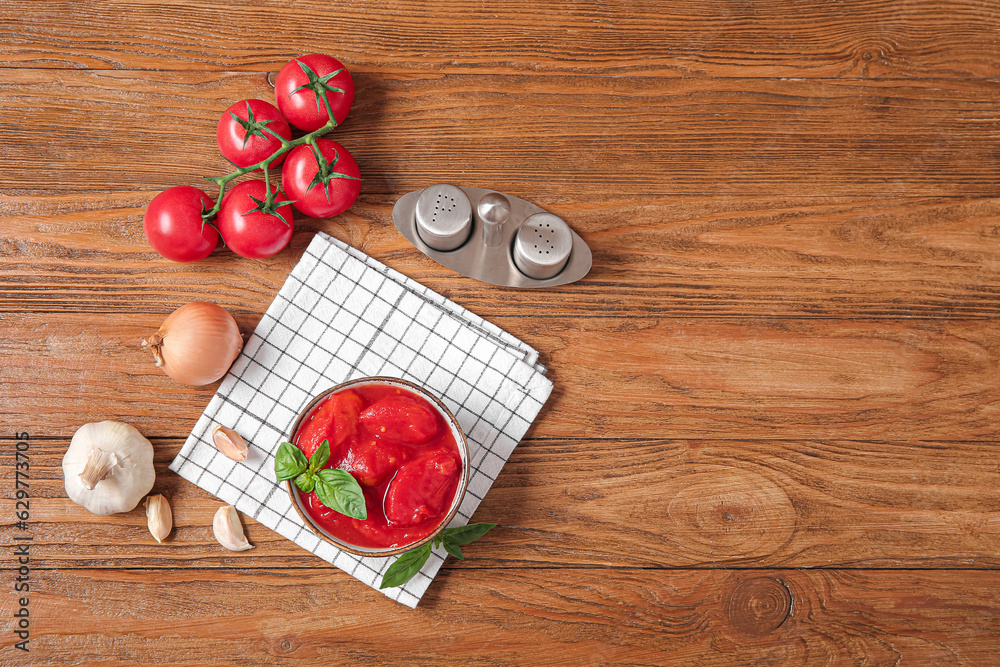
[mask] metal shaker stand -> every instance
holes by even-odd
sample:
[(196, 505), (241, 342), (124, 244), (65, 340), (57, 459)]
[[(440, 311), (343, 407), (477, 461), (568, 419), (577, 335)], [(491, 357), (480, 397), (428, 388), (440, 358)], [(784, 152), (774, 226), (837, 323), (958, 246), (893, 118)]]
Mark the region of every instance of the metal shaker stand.
[[(554, 252), (570, 251), (565, 265), (552, 277), (530, 277), (522, 269), (544, 274), (544, 257), (538, 264), (525, 255), (528, 230), (535, 234), (536, 221), (548, 221), (557, 226), (564, 221), (525, 200), (489, 189), (458, 186), (471, 203), (471, 230), (461, 230), (460, 245), (453, 250), (438, 250), (425, 243), (418, 229), (417, 216), (417, 203), (422, 193), (454, 192), (455, 185), (437, 184), (426, 189), (407, 193), (398, 200), (393, 209), (393, 221), (400, 233), (421, 252), (446, 267), (471, 278), (495, 285), (523, 288), (539, 288), (563, 285), (580, 280), (588, 273), (592, 265), (592, 252), (581, 237), (566, 226), (567, 236), (562, 236), (566, 243), (544, 246)], [(490, 211), (500, 200), (496, 194), (509, 201), (509, 215), (499, 225)], [(444, 220), (432, 237), (434, 244), (449, 245), (442, 235), (452, 221), (457, 236), (461, 222)], [(522, 223), (537, 214), (545, 214), (535, 218), (519, 239)], [(480, 210), (494, 220), (483, 221)], [(429, 222), (424, 212), (424, 234)], [(515, 263), (515, 255), (519, 253), (519, 261)]]

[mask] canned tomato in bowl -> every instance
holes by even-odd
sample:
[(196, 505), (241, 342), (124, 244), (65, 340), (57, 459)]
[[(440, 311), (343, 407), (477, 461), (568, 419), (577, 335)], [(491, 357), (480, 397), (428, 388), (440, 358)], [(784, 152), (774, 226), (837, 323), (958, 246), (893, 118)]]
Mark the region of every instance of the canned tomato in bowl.
[(429, 542), (443, 530), (456, 514), (466, 491), (469, 474), (469, 455), (467, 441), (454, 416), (436, 396), (412, 382), (390, 377), (369, 377), (346, 382), (320, 393), (302, 411), (292, 426), (290, 442), (309, 459), (326, 440), (331, 455), (323, 467), (344, 470), (355, 478), (362, 491), (367, 514), (365, 519), (352, 518), (324, 505), (315, 491), (305, 492), (289, 480), (285, 482), (293, 504), (303, 521), (321, 538), (339, 548), (359, 556), (380, 557), (400, 554)]

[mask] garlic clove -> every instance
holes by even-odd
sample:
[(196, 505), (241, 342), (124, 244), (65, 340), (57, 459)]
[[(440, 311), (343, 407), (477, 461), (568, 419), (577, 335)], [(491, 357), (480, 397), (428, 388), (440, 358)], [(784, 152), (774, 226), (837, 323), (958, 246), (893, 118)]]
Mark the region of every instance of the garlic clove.
[(213, 530), (216, 540), (225, 548), (232, 551), (244, 551), (254, 548), (248, 542), (246, 538), (236, 510), (232, 505), (225, 505), (215, 512), (213, 523)]
[(247, 459), (248, 455), (248, 446), (246, 442), (237, 432), (232, 429), (216, 424), (213, 428), (211, 436), (214, 444), (225, 456), (235, 461), (243, 461)]
[(172, 529), (172, 511), (166, 498), (162, 494), (148, 496), (145, 503), (148, 527), (151, 534), (158, 543), (162, 543), (162, 540), (168, 536)]

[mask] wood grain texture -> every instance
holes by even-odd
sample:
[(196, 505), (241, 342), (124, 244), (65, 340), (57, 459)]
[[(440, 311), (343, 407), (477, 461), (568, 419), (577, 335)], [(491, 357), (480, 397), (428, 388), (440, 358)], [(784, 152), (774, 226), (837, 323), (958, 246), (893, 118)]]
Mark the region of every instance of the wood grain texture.
[[(108, 0), (84, 3), (52, 0), (42, 3), (7, 2), (0, 9), (0, 64), (7, 67), (184, 69), (274, 71), (292, 57), (317, 50), (336, 54), (355, 70), (380, 71), (509, 73), (514, 72), (563, 72), (573, 74), (655, 75), (665, 77), (731, 76), (876, 78), (881, 77), (996, 77), (1000, 71), (997, 31), (1000, 20), (995, 4), (986, 0), (906, 0), (887, 4), (868, 0), (848, 0), (840, 2), (777, 0), (766, 3), (737, 3), (720, 0), (671, 2), (667, 7), (652, 1), (558, 2), (548, 12), (526, 0), (503, 0), (485, 5), (449, 0), (428, 4), (402, 0), (339, 3), (334, 11), (321, 0), (296, 1), (293, 9), (280, 0), (207, 3)], [(22, 9), (30, 6), (32, 20), (25, 26)]]
[[(656, 318), (495, 318), (491, 321), (540, 350), (556, 388), (531, 431), (535, 437), (702, 437), (710, 432), (712, 438), (823, 438), (996, 441), (1000, 406), (1000, 327), (995, 321), (871, 322), (794, 320), (678, 321)], [(175, 383), (155, 368), (139, 341), (156, 331), (166, 314), (64, 313), (56, 319), (44, 314), (7, 313), (0, 318), (0, 382), (5, 387), (4, 408), (10, 421), (31, 432), (68, 436), (82, 423), (111, 417), (137, 425), (149, 437), (186, 436), (217, 386), (195, 389)], [(249, 334), (261, 316), (238, 315), (241, 330)]]
[[(382, 596), (333, 569), (207, 572), (189, 569), (162, 571), (108, 569), (38, 572), (32, 655), (7, 664), (57, 665), (83, 663), (96, 666), (149, 661), (170, 665), (354, 664), (551, 665), (766, 664), (826, 665), (857, 664), (987, 665), (995, 658), (1000, 634), (1000, 598), (993, 573), (960, 571), (773, 571), (769, 572), (620, 570), (444, 571), (416, 611), (381, 603)], [(12, 596), (0, 600), (0, 629), (10, 625)], [(0, 632), (4, 650), (11, 642), (9, 632)], [(785, 602), (790, 613), (778, 622)]]
[(266, 261), (247, 261), (222, 248), (205, 261), (188, 265), (172, 263), (151, 250), (142, 232), (142, 214), (153, 192), (107, 194), (0, 197), (0, 311), (130, 311), (163, 312), (193, 300), (210, 300), (236, 312), (256, 312), (266, 307), (317, 231), (325, 231), (478, 313), (530, 317), (576, 315), (626, 317), (641, 316), (893, 319), (982, 319), (1000, 317), (1000, 199), (913, 199), (894, 201), (847, 199), (660, 199), (639, 204), (623, 201), (572, 202), (541, 198), (541, 203), (573, 224), (595, 252), (594, 267), (583, 282), (542, 292), (503, 288), (463, 279), (415, 250), (395, 229), (391, 220), (392, 196), (366, 195), (347, 212), (332, 221), (299, 217), (290, 248)]
[[(0, 1), (0, 418), (0, 543), (13, 554), (12, 431), (32, 434), (32, 654), (13, 650), (14, 595), (0, 596), (0, 664), (403, 664), (992, 665), (1000, 661), (1000, 478), (1000, 197), (1000, 9), (994, 0), (870, 0), (465, 2), (103, 0), (32, 2)], [(556, 390), (475, 516), (501, 525), (446, 566), (416, 611), (406, 610), (246, 518), (253, 551), (233, 554), (216, 545), (208, 525), (220, 501), (166, 470), (213, 391), (178, 386), (155, 370), (138, 344), (175, 307), (193, 299), (217, 300), (250, 333), (314, 233), (331, 233), (539, 348)], [(336, 54), (351, 68), (359, 91), (350, 117), (334, 135), (358, 158), (364, 179), (360, 202), (335, 220), (299, 219), (291, 248), (266, 261), (248, 261), (221, 250), (197, 265), (175, 265), (152, 253), (141, 232), (142, 210), (157, 191), (228, 171), (214, 144), (221, 111), (240, 98), (273, 96), (266, 74), (308, 51)], [(565, 218), (594, 249), (594, 270), (580, 283), (544, 292), (493, 288), (459, 277), (416, 252), (392, 227), (391, 206), (401, 194), (439, 181), (495, 188), (528, 199)], [(171, 498), (177, 528), (161, 546), (148, 535), (142, 510), (98, 519), (65, 499), (60, 460), (76, 427), (103, 418), (131, 422), (156, 442), (157, 490)]]
[[(992, 147), (1000, 133), (998, 81), (818, 81), (795, 79), (668, 79), (648, 77), (610, 77), (358, 74), (352, 114), (334, 135), (360, 163), (363, 194), (398, 194), (441, 181), (489, 187), (527, 196), (538, 190), (561, 192), (566, 199), (625, 198), (639, 202), (666, 196), (995, 196), (1000, 172), (1000, 156)], [(7, 71), (0, 95), (1, 123), (7, 127), (3, 194), (59, 190), (147, 190), (201, 182), (201, 177), (229, 172), (212, 139), (222, 109), (246, 97), (273, 97), (264, 75), (230, 73), (16, 70)], [(45, 162), (59, 174), (39, 168), (39, 153), (44, 146)]]
[[(501, 525), (467, 550), (470, 561), (448, 561), (454, 568), (641, 567), (817, 567), (1000, 568), (1000, 468), (994, 459), (995, 444), (950, 442), (915, 444), (846, 441), (566, 440), (528, 440), (519, 445), (473, 519)], [(69, 440), (32, 440), (32, 560), (37, 567), (103, 567), (156, 568), (180, 566), (262, 568), (315, 567), (316, 558), (246, 516), (247, 533), (255, 548), (247, 553), (226, 552), (215, 542), (210, 525), (221, 501), (167, 470), (183, 441), (155, 439), (157, 478), (153, 491), (171, 499), (175, 530), (161, 546), (148, 534), (143, 506), (124, 514), (96, 517), (66, 499), (60, 462)], [(11, 543), (18, 530), (5, 518), (0, 539)], [(1, 516), (14, 517), (14, 500), (0, 499)], [(0, 448), (5, 457), (14, 441), (5, 441)], [(10, 488), (14, 480), (0, 477)]]

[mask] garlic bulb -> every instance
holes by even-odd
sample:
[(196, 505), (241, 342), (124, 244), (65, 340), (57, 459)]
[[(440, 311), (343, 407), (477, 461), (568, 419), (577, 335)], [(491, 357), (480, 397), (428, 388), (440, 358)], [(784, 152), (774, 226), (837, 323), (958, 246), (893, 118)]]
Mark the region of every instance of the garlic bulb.
[(62, 461), (65, 487), (68, 497), (94, 514), (105, 515), (132, 510), (151, 489), (155, 480), (152, 444), (132, 426), (114, 421), (84, 424), (76, 431)]
[(247, 541), (236, 509), (231, 505), (226, 505), (218, 509), (213, 520), (213, 532), (218, 542), (227, 549), (233, 551), (244, 551), (254, 548)]
[(172, 529), (172, 512), (169, 503), (162, 494), (148, 496), (145, 504), (146, 508), (147, 522), (150, 533), (158, 543), (162, 543), (162, 540), (168, 536)]

